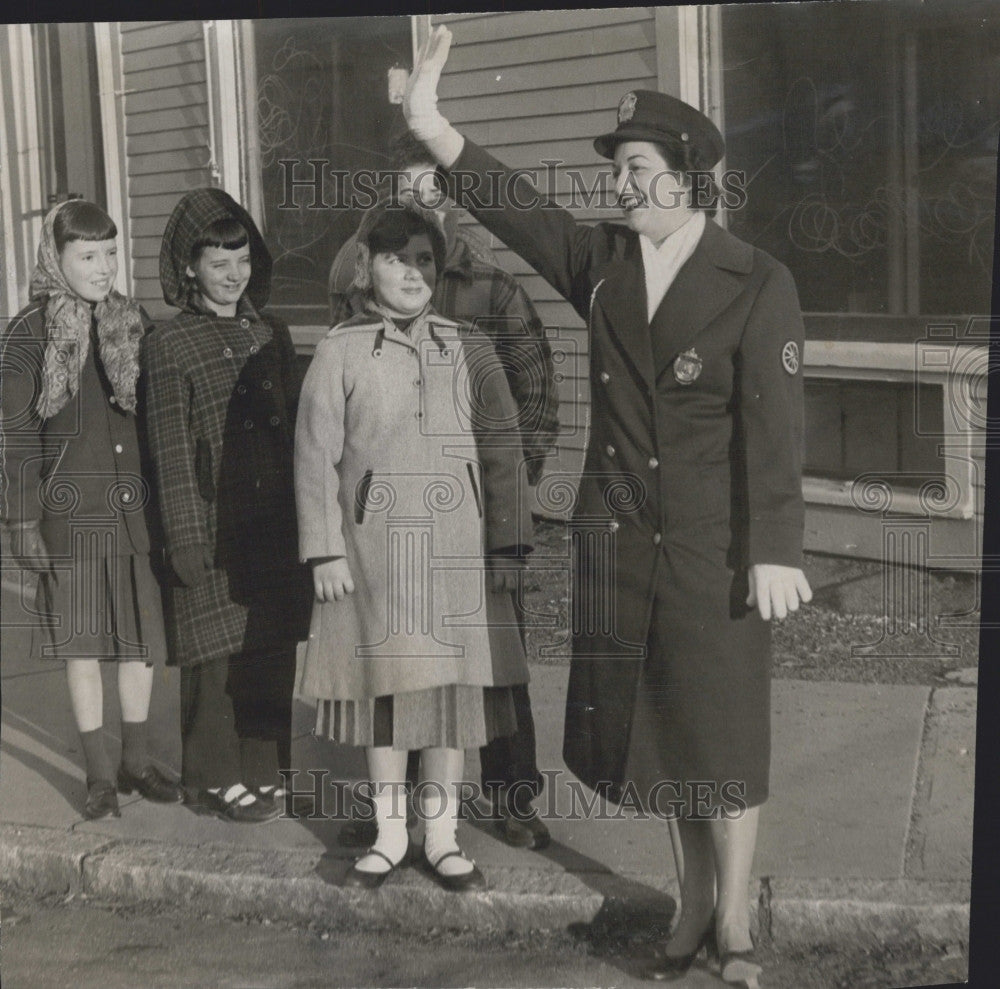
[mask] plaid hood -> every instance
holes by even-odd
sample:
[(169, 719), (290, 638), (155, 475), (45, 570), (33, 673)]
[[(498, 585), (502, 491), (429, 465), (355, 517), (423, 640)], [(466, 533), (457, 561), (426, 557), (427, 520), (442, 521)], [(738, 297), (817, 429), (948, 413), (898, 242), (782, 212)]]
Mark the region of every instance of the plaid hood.
[(188, 193), (177, 203), (164, 230), (159, 259), (160, 281), (164, 299), (170, 305), (187, 312), (202, 312), (196, 301), (196, 288), (193, 280), (186, 275), (185, 269), (190, 262), (192, 248), (206, 228), (215, 221), (229, 217), (238, 221), (248, 232), (251, 255), (252, 273), (244, 295), (258, 311), (266, 305), (270, 292), (272, 260), (261, 235), (250, 214), (223, 190), (215, 188), (202, 188)]

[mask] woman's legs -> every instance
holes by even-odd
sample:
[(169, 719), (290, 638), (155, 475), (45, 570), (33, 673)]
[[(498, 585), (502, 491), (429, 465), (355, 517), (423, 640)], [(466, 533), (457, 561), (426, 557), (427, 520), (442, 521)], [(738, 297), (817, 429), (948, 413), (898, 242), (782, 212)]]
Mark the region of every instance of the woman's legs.
[(749, 883), (756, 843), (759, 817), (759, 806), (745, 809), (740, 817), (730, 820), (716, 820), (709, 823), (715, 859), (715, 869), (718, 880), (717, 916), (716, 927), (720, 952), (750, 950), (752, 946), (749, 930)]
[(680, 819), (676, 822), (683, 858), (683, 866), (677, 870), (681, 875), (680, 891), (681, 905), (680, 914), (666, 950), (667, 957), (681, 957), (694, 951), (710, 922), (715, 903), (716, 866), (712, 836), (706, 822)]
[(473, 863), (462, 855), (452, 855), (442, 860), (442, 856), (459, 851), (456, 836), (460, 807), (460, 788), (464, 764), (464, 750), (439, 747), (433, 747), (422, 750), (422, 767), (419, 811), (425, 825), (425, 837), (424, 848), (427, 859), (441, 875), (452, 876), (468, 874), (474, 869)]
[(382, 855), (366, 854), (353, 866), (357, 871), (379, 873), (390, 871), (389, 861), (397, 865), (405, 856), (409, 840), (406, 825), (406, 807), (405, 780), (407, 757), (407, 750), (395, 750), (390, 746), (375, 746), (365, 748), (369, 777), (372, 784), (372, 799), (378, 831), (377, 838), (372, 848)]

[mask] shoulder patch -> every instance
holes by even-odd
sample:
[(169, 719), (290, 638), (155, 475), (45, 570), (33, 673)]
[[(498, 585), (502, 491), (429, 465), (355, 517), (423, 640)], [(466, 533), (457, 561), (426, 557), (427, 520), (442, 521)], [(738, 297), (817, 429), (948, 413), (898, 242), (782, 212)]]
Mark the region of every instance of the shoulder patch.
[(792, 375), (796, 374), (800, 365), (800, 357), (798, 344), (794, 341), (790, 340), (783, 346), (781, 355), (782, 364), (786, 372)]

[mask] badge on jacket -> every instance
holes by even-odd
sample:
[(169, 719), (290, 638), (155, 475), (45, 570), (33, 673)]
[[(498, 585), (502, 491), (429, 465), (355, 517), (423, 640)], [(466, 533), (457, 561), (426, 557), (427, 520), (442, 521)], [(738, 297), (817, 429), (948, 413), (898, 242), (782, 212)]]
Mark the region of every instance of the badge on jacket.
[(798, 371), (799, 365), (799, 349), (796, 341), (788, 341), (783, 347), (781, 356), (783, 366), (787, 373), (794, 375)]
[(673, 375), (679, 384), (688, 385), (694, 382), (700, 375), (703, 365), (702, 360), (693, 348), (680, 354), (673, 363)]

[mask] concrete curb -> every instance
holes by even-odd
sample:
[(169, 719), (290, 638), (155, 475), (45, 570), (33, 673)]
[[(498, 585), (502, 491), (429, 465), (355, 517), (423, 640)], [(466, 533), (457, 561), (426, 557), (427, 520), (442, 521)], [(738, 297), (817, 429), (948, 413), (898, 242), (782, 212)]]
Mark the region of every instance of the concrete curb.
[[(541, 873), (525, 868), (489, 869), (490, 890), (458, 896), (443, 891), (416, 870), (406, 869), (375, 893), (339, 887), (344, 860), (305, 852), (252, 850), (213, 845), (183, 847), (156, 842), (121, 841), (26, 825), (0, 825), (0, 874), (5, 882), (39, 893), (75, 893), (122, 904), (161, 904), (235, 918), (250, 916), (332, 929), (349, 924), (375, 930), (448, 928), (489, 932), (541, 930), (587, 932), (592, 936), (646, 932), (648, 936), (665, 936), (675, 904), (676, 888), (644, 876), (616, 876), (611, 873)], [(780, 948), (851, 940), (861, 944), (919, 940), (934, 944), (967, 943), (969, 920), (969, 884), (901, 880), (886, 882), (784, 880), (766, 877), (755, 881), (760, 893), (754, 922), (763, 941)]]

